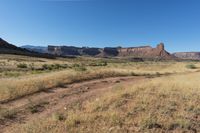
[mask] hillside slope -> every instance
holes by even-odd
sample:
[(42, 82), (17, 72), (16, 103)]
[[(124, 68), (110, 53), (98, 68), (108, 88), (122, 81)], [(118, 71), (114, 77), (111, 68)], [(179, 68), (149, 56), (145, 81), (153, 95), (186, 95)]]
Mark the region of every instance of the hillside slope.
[(16, 46), (11, 44), (7, 42), (1, 38), (0, 39), (0, 53), (3, 54), (1, 53), (10, 54), (27, 54), (31, 51), (28, 51), (28, 50), (17, 47)]
[(48, 54), (44, 54), (31, 51), (28, 50), (24, 48), (21, 48), (9, 43), (1, 38), (0, 39), (0, 54), (10, 54), (23, 55), (30, 56), (39, 57), (50, 58), (54, 58), (54, 56)]

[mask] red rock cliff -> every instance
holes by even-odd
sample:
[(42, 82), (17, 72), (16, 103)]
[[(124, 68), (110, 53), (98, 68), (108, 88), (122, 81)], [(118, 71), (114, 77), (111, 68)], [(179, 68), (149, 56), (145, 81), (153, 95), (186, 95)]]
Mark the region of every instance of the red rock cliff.
[(127, 56), (142, 57), (153, 58), (151, 57), (166, 58), (172, 58), (172, 56), (166, 51), (165, 50), (164, 45), (165, 44), (162, 43), (158, 44), (156, 48), (153, 48), (149, 46), (136, 47), (126, 48), (120, 48), (118, 49), (119, 53), (119, 56)]

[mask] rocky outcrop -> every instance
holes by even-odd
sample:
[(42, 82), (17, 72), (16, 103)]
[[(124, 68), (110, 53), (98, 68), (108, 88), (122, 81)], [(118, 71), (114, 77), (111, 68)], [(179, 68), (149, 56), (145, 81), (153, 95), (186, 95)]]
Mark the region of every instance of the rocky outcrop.
[(179, 58), (184, 59), (189, 59), (196, 60), (200, 60), (200, 52), (176, 52), (178, 53), (173, 53), (173, 55)]
[(50, 54), (53, 54), (66, 56), (73, 55), (73, 56), (80, 55), (87, 55), (101, 57), (119, 56), (120, 57), (128, 56), (135, 57), (156, 58), (161, 58), (168, 59), (173, 58), (173, 56), (165, 50), (164, 45), (163, 43), (159, 43), (156, 48), (153, 48), (149, 46), (133, 47), (126, 48), (118, 47), (111, 47), (99, 48), (95, 48), (81, 47), (83, 48), (68, 46), (48, 46), (48, 50)]
[(152, 58), (152, 57), (156, 58), (154, 57), (159, 58), (172, 58), (172, 56), (165, 50), (164, 45), (165, 44), (162, 43), (158, 44), (156, 48), (153, 48), (149, 46), (136, 47), (126, 48), (120, 48), (119, 51), (119, 56), (128, 56), (143, 57)]

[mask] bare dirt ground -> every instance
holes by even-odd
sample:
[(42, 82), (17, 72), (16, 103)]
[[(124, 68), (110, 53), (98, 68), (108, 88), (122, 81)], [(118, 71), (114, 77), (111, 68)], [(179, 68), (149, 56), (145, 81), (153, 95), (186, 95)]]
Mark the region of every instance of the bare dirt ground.
[(40, 118), (44, 118), (49, 116), (53, 113), (58, 111), (63, 110), (63, 111), (70, 106), (70, 105), (79, 101), (83, 101), (98, 96), (105, 94), (108, 89), (112, 89), (115, 85), (119, 84), (128, 85), (136, 83), (141, 83), (148, 79), (142, 76), (137, 77), (131, 76), (133, 77), (119, 77), (102, 79), (80, 82), (82, 83), (76, 83), (64, 86), (61, 88), (57, 88), (48, 90), (31, 95), (18, 99), (17, 100), (2, 104), (1, 106), (6, 108), (10, 110), (15, 110), (16, 114), (11, 118), (0, 121), (0, 132), (9, 132), (9, 131), (14, 125), (19, 124), (25, 123), (32, 120)]

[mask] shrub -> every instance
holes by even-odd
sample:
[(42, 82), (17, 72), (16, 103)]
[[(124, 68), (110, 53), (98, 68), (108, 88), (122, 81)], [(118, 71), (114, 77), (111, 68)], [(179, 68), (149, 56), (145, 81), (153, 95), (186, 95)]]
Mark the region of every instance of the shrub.
[(30, 63), (32, 64), (29, 64), (30, 69), (32, 70), (36, 69), (34, 67), (34, 63)]
[(162, 128), (162, 124), (161, 126), (158, 122), (157, 124), (157, 119), (154, 117), (150, 116), (142, 120), (141, 124), (141, 128), (144, 129), (149, 129), (158, 128)]
[(42, 67), (43, 70), (50, 70), (53, 69), (49, 66), (51, 65), (45, 64), (43, 64)]
[(37, 113), (38, 111), (35, 104), (29, 99), (28, 98), (29, 104), (28, 109), (33, 115), (33, 113)]
[(19, 72), (11, 71), (7, 71), (3, 73), (5, 74), (3, 75), (10, 77), (16, 77), (20, 76), (20, 73)]
[(89, 66), (107, 66), (107, 62), (105, 61), (101, 61), (103, 62), (94, 62), (89, 64)]
[(3, 119), (11, 119), (15, 117), (16, 113), (16, 111), (14, 110), (9, 110), (5, 108), (0, 108), (0, 120)]
[(107, 66), (107, 62), (102, 62), (101, 65), (103, 66)]
[(193, 64), (189, 64), (185, 66), (187, 67), (185, 68), (192, 69), (196, 69), (197, 67)]
[(79, 67), (74, 67), (75, 71), (86, 71), (88, 69), (86, 67), (82, 66), (77, 66)]
[(64, 120), (64, 116), (62, 114), (58, 113), (53, 113), (52, 115), (52, 119), (56, 121), (59, 121)]
[(29, 106), (28, 108), (31, 113), (33, 114), (38, 112), (38, 110), (36, 106)]
[(80, 67), (80, 65), (78, 64), (73, 64), (72, 67)]
[(53, 70), (66, 68), (69, 66), (66, 64), (61, 65), (63, 64), (43, 64), (42, 69), (45, 70)]
[(16, 66), (19, 68), (27, 68), (28, 67), (27, 64), (23, 63), (21, 63)]

